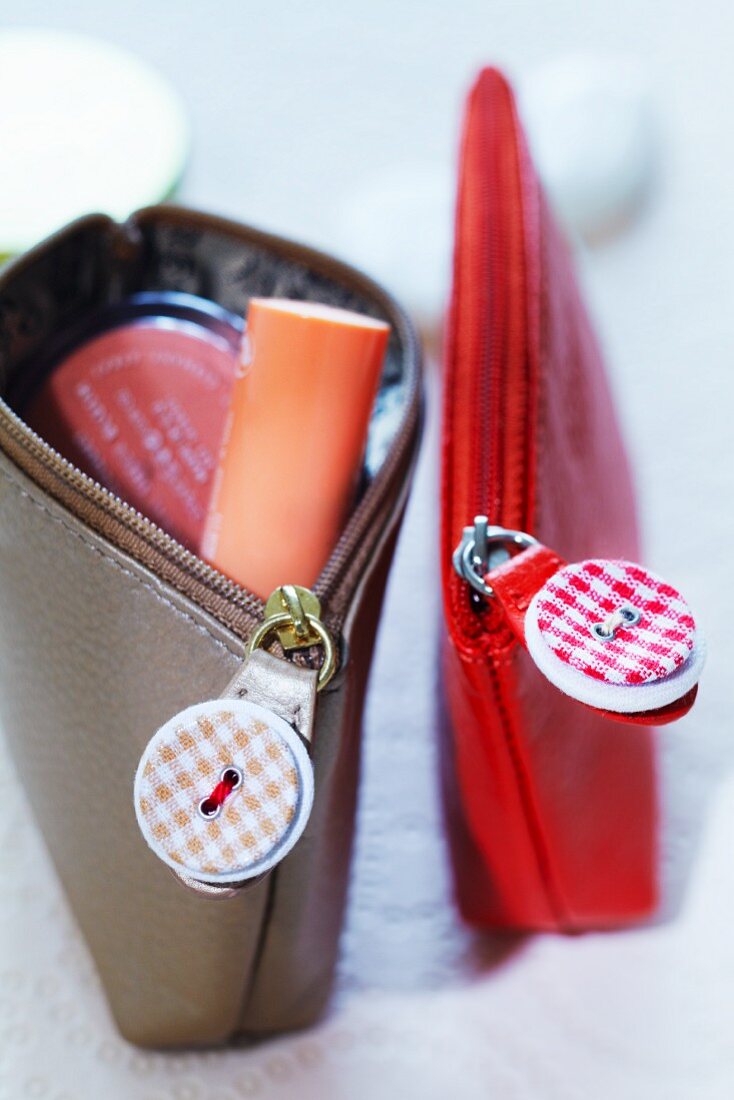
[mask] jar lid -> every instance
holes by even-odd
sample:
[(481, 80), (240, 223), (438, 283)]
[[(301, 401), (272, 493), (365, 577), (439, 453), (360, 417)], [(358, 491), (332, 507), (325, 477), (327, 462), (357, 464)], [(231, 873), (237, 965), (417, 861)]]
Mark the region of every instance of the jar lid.
[(182, 102), (170, 85), (144, 62), (115, 46), (83, 35), (38, 28), (19, 28), (0, 31), (0, 145), (3, 167), (0, 177), (0, 257), (19, 253), (79, 215), (102, 212), (122, 220), (138, 207), (166, 199), (174, 190), (184, 169), (189, 147), (188, 121)]

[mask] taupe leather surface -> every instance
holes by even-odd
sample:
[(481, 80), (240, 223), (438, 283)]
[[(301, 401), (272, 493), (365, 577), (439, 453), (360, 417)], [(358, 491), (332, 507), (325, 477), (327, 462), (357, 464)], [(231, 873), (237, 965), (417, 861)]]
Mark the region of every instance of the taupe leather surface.
[[(305, 834), (281, 866), (258, 883), (223, 900), (199, 896), (182, 885), (148, 849), (137, 828), (132, 799), (133, 778), (142, 749), (160, 724), (188, 705), (222, 695), (240, 667), (245, 645), (239, 636), (51, 498), (0, 450), (0, 715), (29, 804), (42, 829), (61, 880), (93, 954), (118, 1025), (126, 1037), (142, 1045), (167, 1046), (221, 1043), (239, 1032), (254, 1034), (306, 1025), (319, 1014), (329, 993), (347, 887), (357, 783), (362, 705), (382, 595), (417, 443), (417, 432), (374, 522), (382, 534), (377, 549), (355, 551), (358, 578), (340, 580), (346, 619), (340, 646), (347, 658), (332, 684), (318, 697), (312, 742), (317, 797)], [(31, 329), (16, 299), (3, 302), (0, 378), (15, 350), (42, 339), (49, 312), (40, 286)], [(181, 267), (168, 254), (161, 277), (166, 285), (181, 285), (187, 234), (182, 229), (176, 239)], [(245, 268), (223, 268), (221, 290), (239, 299), (251, 274)], [(77, 287), (91, 287), (94, 275), (70, 267), (68, 306)], [(47, 267), (21, 270), (27, 303), (34, 299), (36, 281)], [(267, 266), (260, 255), (258, 271), (277, 281), (281, 259)], [(395, 346), (391, 371), (400, 387), (399, 346)], [(289, 278), (308, 279), (304, 266), (289, 269)], [(200, 216), (195, 240), (203, 240)], [(267, 675), (256, 690), (267, 690)]]
[(307, 741), (311, 741), (316, 707), (318, 671), (314, 669), (299, 666), (292, 662), (286, 662), (272, 655), (264, 649), (256, 649), (228, 685), (223, 694), (227, 697), (245, 699), (274, 711), (291, 725)]
[[(199, 897), (181, 885), (141, 840), (130, 794), (139, 756), (152, 733), (178, 709), (224, 692), (242, 657), (242, 643), (132, 561), (110, 548), (36, 489), (0, 453), (0, 652), (2, 721), (31, 806), (40, 823), (61, 878), (95, 958), (120, 1030), (132, 1041), (155, 1046), (221, 1042), (239, 1030), (256, 1033), (305, 1025), (320, 1013), (328, 995), (346, 892), (358, 766), (362, 698), (387, 565), (388, 546), (364, 589), (349, 637), (350, 661), (337, 689), (319, 696), (314, 742), (316, 802), (306, 833), (281, 868), (260, 883), (225, 901)], [(256, 966), (268, 890), (273, 890), (268, 928)]]
[(235, 1032), (255, 954), (267, 892), (266, 882), (229, 901), (212, 901), (187, 891), (143, 843), (135, 820), (131, 792), (137, 761), (149, 737), (165, 720), (187, 705), (220, 695), (239, 665), (243, 645), (134, 563), (108, 547), (26, 481), (0, 453), (0, 655), (2, 720), (29, 802), (40, 823), (61, 878), (98, 965), (118, 1024), (127, 1037), (144, 1044), (217, 1042)]

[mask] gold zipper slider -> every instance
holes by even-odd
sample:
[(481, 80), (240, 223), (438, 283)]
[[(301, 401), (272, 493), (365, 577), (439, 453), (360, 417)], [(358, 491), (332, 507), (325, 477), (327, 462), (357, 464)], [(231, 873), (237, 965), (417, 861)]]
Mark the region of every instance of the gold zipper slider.
[(336, 669), (336, 653), (332, 638), (321, 620), (321, 603), (313, 592), (302, 586), (286, 585), (275, 589), (266, 602), (264, 620), (251, 636), (247, 646), (247, 657), (263, 646), (270, 636), (275, 633), (285, 651), (321, 646), (324, 652), (324, 659), (319, 672), (317, 690), (322, 691), (334, 676)]

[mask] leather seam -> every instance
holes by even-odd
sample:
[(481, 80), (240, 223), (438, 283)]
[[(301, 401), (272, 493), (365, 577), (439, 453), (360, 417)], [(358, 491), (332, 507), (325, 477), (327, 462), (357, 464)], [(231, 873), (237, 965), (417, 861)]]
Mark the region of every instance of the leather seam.
[(201, 633), (205, 634), (217, 647), (226, 651), (237, 658), (242, 656), (241, 651), (230, 646), (190, 614), (165, 597), (155, 586), (145, 581), (132, 570), (127, 568), (113, 556), (102, 549), (74, 528), (61, 517), (54, 514), (45, 504), (38, 500), (18, 483), (7, 471), (0, 469), (0, 475), (14, 490), (42, 512), (53, 522), (60, 525), (74, 537), (141, 587), (151, 593), (157, 601), (170, 609), (179, 617), (187, 620)]

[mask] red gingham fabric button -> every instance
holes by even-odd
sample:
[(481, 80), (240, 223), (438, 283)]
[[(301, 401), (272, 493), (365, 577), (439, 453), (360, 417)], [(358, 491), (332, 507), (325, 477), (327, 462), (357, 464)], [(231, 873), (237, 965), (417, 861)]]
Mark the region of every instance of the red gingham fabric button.
[(654, 709), (682, 696), (697, 680), (703, 655), (693, 616), (685, 600), (673, 586), (639, 565), (628, 562), (591, 559), (566, 566), (550, 578), (532, 600), (525, 623), (527, 648), (543, 672), (562, 690), (591, 705), (627, 712)]

